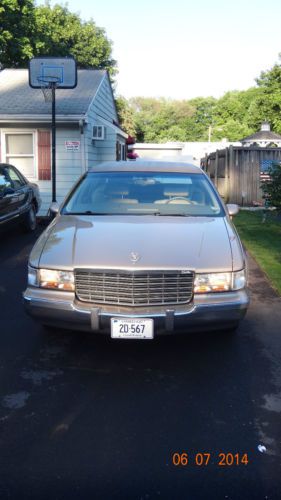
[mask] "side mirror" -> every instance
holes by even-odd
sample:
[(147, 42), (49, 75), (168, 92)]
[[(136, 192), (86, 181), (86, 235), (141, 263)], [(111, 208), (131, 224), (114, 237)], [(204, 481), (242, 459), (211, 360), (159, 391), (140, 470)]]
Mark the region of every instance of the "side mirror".
[(57, 202), (52, 202), (52, 204), (50, 206), (49, 210), (52, 216), (54, 216), (58, 214), (60, 206), (59, 205)]
[(228, 212), (229, 216), (233, 216), (237, 214), (239, 211), (239, 206), (236, 204), (228, 204), (226, 205)]
[(15, 189), (10, 187), (5, 187), (7, 188), (4, 188), (3, 192), (3, 196), (10, 195), (14, 194), (15, 193)]

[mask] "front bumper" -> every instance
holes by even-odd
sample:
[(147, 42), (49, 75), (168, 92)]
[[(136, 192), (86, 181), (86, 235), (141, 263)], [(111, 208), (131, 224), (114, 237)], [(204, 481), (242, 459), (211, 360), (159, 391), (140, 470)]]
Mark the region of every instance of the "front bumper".
[(102, 304), (96, 305), (82, 302), (77, 300), (74, 293), (48, 290), (32, 287), (28, 287), (23, 294), (24, 307), (27, 313), (44, 324), (75, 330), (90, 331), (97, 331), (108, 334), (111, 317), (146, 318), (154, 318), (156, 334), (160, 333), (171, 332), (184, 326), (185, 330), (205, 330), (220, 329), (230, 327), (245, 316), (249, 302), (249, 296), (245, 289), (233, 292), (196, 295), (191, 303), (179, 306), (143, 307), (133, 308), (113, 306), (106, 306)]

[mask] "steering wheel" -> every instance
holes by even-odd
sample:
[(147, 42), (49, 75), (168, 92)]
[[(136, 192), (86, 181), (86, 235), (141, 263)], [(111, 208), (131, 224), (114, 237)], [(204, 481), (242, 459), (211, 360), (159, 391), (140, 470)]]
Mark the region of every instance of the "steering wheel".
[(183, 200), (187, 202), (189, 205), (190, 203), (190, 202), (186, 197), (180, 196), (175, 196), (166, 201), (167, 205), (168, 204), (175, 200)]

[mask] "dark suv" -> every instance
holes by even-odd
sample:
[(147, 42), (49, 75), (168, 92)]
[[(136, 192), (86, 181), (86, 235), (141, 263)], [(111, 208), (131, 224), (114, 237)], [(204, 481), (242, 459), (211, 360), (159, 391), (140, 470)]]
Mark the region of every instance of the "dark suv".
[(14, 221), (22, 222), (25, 231), (33, 231), (36, 227), (36, 214), (40, 208), (41, 202), (38, 186), (36, 184), (30, 183), (13, 165), (0, 163), (0, 227)]

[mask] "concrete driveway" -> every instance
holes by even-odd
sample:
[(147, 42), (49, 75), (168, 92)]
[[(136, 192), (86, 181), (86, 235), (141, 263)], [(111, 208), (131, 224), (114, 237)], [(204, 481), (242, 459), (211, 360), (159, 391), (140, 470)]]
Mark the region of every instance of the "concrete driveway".
[[(115, 341), (95, 335), (72, 332), (47, 332), (25, 315), (21, 301), (21, 293), (25, 287), (27, 258), (36, 236), (11, 231), (0, 235), (0, 375), (0, 425), (1, 436), (0, 499), (35, 499), (156, 499), (161, 498), (214, 499), (279, 499), (281, 486), (281, 325), (281, 301), (254, 262), (250, 258), (250, 285), (252, 300), (250, 310), (236, 335), (201, 333), (167, 337), (150, 342), (134, 341)], [(178, 458), (176, 454), (188, 454), (188, 465), (174, 466)]]

